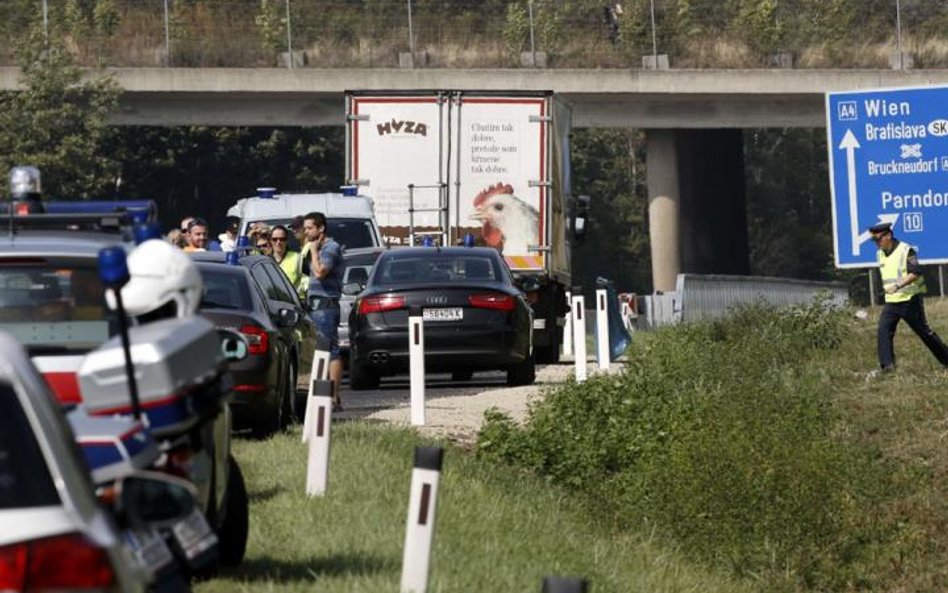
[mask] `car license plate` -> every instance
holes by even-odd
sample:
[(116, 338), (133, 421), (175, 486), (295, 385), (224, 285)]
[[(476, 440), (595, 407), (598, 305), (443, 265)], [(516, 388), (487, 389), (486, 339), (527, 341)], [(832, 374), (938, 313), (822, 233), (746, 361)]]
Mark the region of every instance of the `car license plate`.
[(174, 525), (172, 531), (177, 542), (189, 560), (194, 560), (199, 554), (218, 544), (218, 540), (200, 509), (194, 509), (188, 517)]
[(458, 321), (463, 320), (463, 308), (428, 308), (423, 310), (423, 321)]
[(123, 536), (126, 546), (130, 550), (137, 561), (154, 577), (160, 570), (173, 561), (173, 556), (164, 539), (152, 528), (146, 527), (135, 529), (129, 529), (124, 532)]

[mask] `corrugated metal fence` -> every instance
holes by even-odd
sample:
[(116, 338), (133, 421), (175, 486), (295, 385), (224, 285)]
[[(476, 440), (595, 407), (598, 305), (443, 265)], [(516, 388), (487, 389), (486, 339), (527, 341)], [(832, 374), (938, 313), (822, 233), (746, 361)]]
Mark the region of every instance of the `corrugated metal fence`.
[(832, 303), (842, 305), (848, 300), (848, 287), (842, 282), (825, 282), (763, 277), (717, 275), (678, 274), (675, 292), (643, 296), (637, 299), (638, 315), (635, 325), (636, 329), (650, 329), (666, 325), (724, 316), (733, 306), (763, 302), (777, 306), (785, 306), (810, 302), (820, 293), (828, 294)]

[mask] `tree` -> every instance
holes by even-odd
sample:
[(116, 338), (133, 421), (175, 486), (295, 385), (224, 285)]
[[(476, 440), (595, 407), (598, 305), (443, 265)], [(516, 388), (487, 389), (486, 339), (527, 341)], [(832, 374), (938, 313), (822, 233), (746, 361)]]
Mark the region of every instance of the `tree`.
[(21, 69), (22, 90), (0, 94), (0, 143), (4, 148), (0, 161), (4, 172), (14, 165), (30, 164), (39, 167), (42, 173), (45, 194), (59, 198), (88, 198), (99, 195), (113, 183), (118, 170), (117, 163), (103, 153), (102, 146), (109, 133), (106, 124), (107, 118), (116, 106), (121, 92), (117, 84), (108, 76), (84, 78), (57, 36), (51, 33), (48, 43), (42, 30), (34, 24), (29, 33), (17, 45), (17, 59)]

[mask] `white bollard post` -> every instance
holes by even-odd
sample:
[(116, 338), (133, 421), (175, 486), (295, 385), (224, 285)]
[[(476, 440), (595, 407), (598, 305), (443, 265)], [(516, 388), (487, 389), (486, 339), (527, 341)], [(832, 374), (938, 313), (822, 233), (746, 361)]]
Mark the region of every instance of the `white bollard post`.
[[(563, 330), (562, 349), (562, 353), (565, 357), (573, 354), (573, 330), (572, 315), (568, 314), (565, 319), (565, 322)], [(565, 293), (567, 305), (571, 307), (571, 292), (568, 291)]]
[(626, 329), (630, 331), (632, 330), (632, 313), (631, 308), (628, 302), (623, 301), (621, 304), (621, 312), (623, 324)]
[(315, 412), (310, 404), (314, 394), (313, 387), (316, 380), (329, 380), (330, 352), (318, 349), (315, 351), (311, 368), (310, 385), (308, 396), (306, 400), (307, 404), (304, 414), (304, 424), (302, 434), (302, 442), (305, 443), (309, 440), (313, 424), (313, 417)]
[(586, 338), (584, 312), (584, 297), (581, 295), (572, 297), (572, 309), (571, 313), (574, 339), (575, 378), (577, 382), (583, 382), (587, 379), (586, 356)]
[(326, 492), (328, 481), (328, 475), (330, 448), (330, 437), (332, 406), (332, 382), (328, 380), (313, 380), (311, 387), (312, 394), (307, 400), (307, 411), (313, 408), (313, 418), (312, 433), (309, 438), (309, 451), (307, 469), (306, 492), (308, 496), (321, 496)]
[(410, 373), (410, 396), (411, 424), (417, 426), (424, 426), (426, 421), (425, 412), (425, 374), (423, 321), (420, 308), (413, 308), (409, 317), (409, 351)]
[(610, 352), (607, 301), (607, 291), (604, 289), (597, 289), (596, 293), (597, 311), (596, 325), (597, 331), (597, 358), (599, 370), (608, 370), (610, 362)]
[(443, 458), (443, 449), (439, 447), (416, 447), (415, 451), (408, 512), (401, 581), (401, 593), (425, 593), (427, 588), (434, 528), (437, 494)]

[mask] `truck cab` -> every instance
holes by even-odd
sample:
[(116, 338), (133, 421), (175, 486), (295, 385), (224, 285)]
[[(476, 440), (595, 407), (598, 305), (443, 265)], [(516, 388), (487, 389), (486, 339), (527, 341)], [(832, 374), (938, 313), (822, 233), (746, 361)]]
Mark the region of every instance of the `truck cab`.
[(327, 217), (329, 235), (342, 245), (350, 249), (382, 246), (381, 237), (375, 215), (372, 198), (355, 193), (354, 188), (347, 187), (338, 193), (276, 193), (275, 188), (259, 188), (256, 196), (241, 199), (228, 209), (227, 215), (240, 218), (239, 235), (247, 235), (252, 224), (263, 223), (270, 227), (277, 225), (290, 226), (294, 219), (315, 211), (323, 213)]

